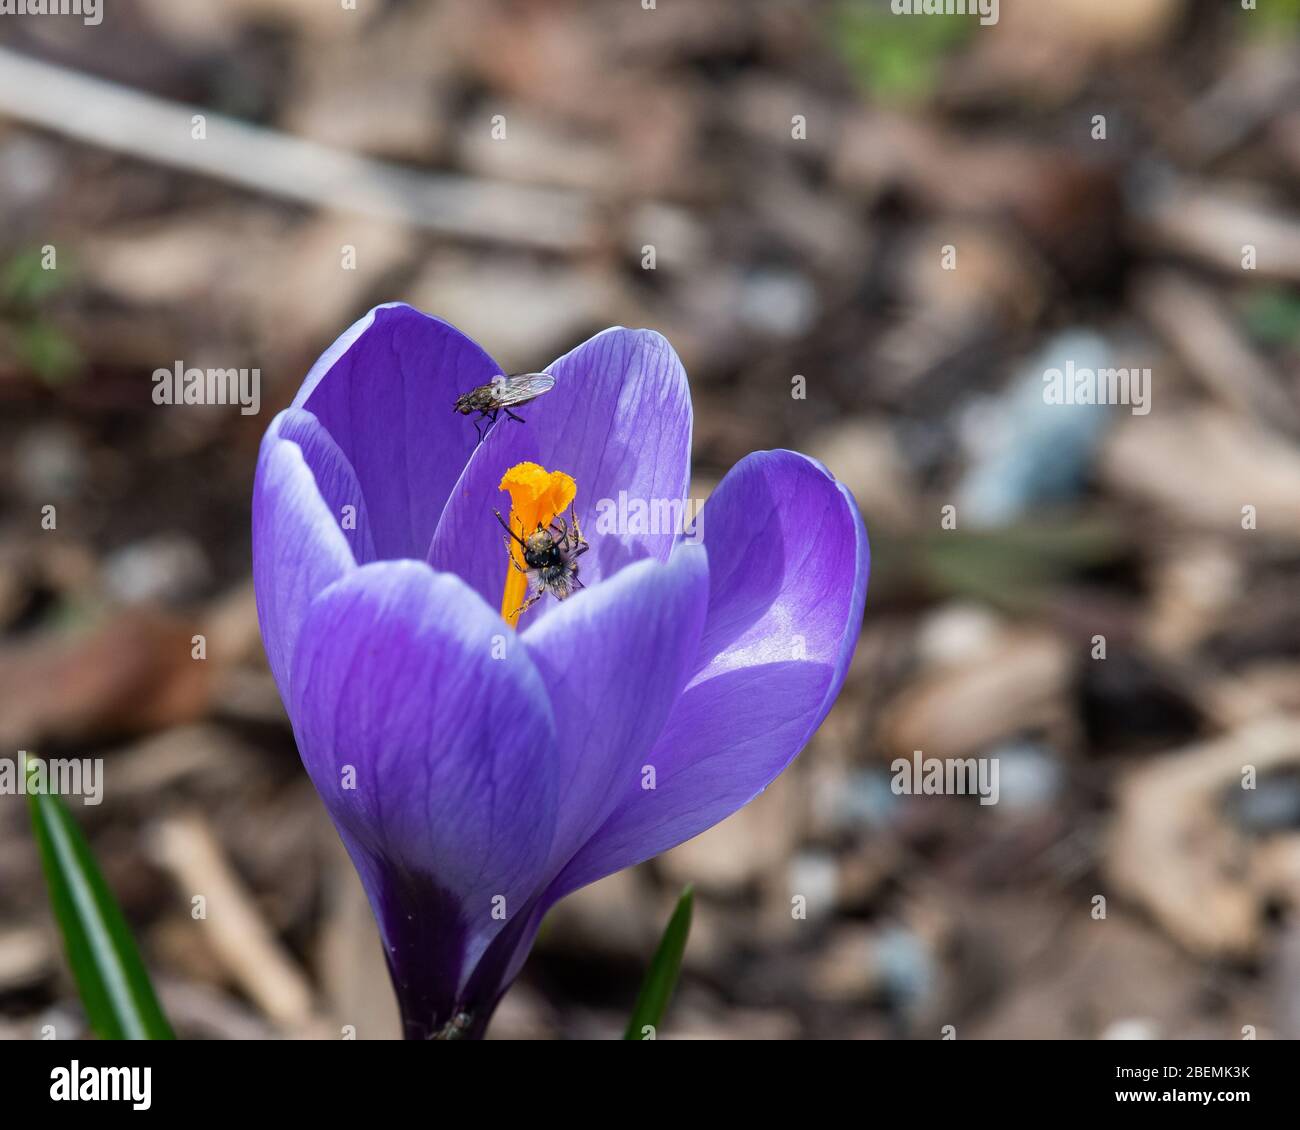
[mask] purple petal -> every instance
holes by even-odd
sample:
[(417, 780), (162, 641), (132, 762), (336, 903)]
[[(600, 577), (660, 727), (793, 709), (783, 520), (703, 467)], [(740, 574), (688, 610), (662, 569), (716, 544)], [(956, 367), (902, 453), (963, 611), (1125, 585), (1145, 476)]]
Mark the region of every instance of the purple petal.
[(544, 687), (520, 641), (461, 581), (414, 562), (380, 562), (360, 568), (321, 595), (308, 613), (295, 659), (290, 711), (303, 760), (360, 872), (377, 918), (409, 1035), (430, 1035), (463, 1009), (486, 1021), (487, 1010), (463, 996), (464, 985), (485, 948), (515, 915), (525, 914), (543, 880), (555, 824), (557, 758), (554, 726)]
[(345, 332), (314, 365), (292, 405), (310, 411), (329, 432), (355, 470), (368, 505), (375, 550), (379, 558), (424, 558), (443, 507), (478, 440), (471, 420), (453, 411), (455, 397), (501, 374), (498, 366), (476, 343), (445, 322), (402, 304), (378, 306)]
[(357, 564), (365, 564), (376, 559), (366, 503), (354, 470), (350, 463), (329, 434), (312, 414), (301, 409), (287, 408), (277, 416), (271, 427), (281, 438), (297, 444), (316, 481), (317, 487), (333, 519), (340, 527)]
[(699, 546), (681, 545), (668, 564), (640, 561), (608, 580), (559, 604), (552, 615), (528, 628), (520, 637), (546, 686), (560, 739), (559, 818), (552, 856), (559, 868), (604, 821), (629, 785), (639, 785), (645, 759), (691, 675), (708, 606), (709, 578), (706, 552)]
[(777, 451), (752, 454), (730, 471), (704, 509), (701, 528), (709, 556), (710, 603), (695, 675), (648, 758), (656, 773), (656, 788), (625, 787), (617, 807), (548, 889), (545, 901), (662, 852), (718, 823), (765, 789), (808, 742), (838, 694), (857, 640), (865, 597), (869, 558), (865, 529), (852, 498), (819, 464), (796, 453)]
[[(689, 389), (681, 362), (664, 337), (650, 330), (607, 329), (554, 362), (547, 370), (556, 377), (555, 389), (517, 410), (527, 423), (521, 425), (502, 416), (488, 438), (474, 454), (451, 497), (429, 550), (428, 560), (438, 569), (453, 569), (491, 604), (499, 603), (504, 577), (505, 558), (498, 526), (490, 511), (509, 502), (498, 488), (503, 473), (518, 462), (530, 461), (573, 475), (578, 487), (575, 509), (592, 549), (583, 559), (583, 581), (590, 584), (643, 557), (667, 561), (678, 530), (602, 531), (597, 505), (603, 500), (616, 504), (622, 491), (634, 502), (679, 505), (688, 487), (692, 421)], [(547, 615), (555, 602), (546, 600), (530, 616)]]
[[(644, 761), (693, 668), (708, 603), (708, 560), (702, 547), (681, 545), (666, 566), (650, 561), (637, 562), (598, 587), (561, 603), (552, 615), (525, 631), (521, 638), (547, 686), (560, 738), (558, 825), (551, 853), (551, 875), (563, 868), (573, 854), (605, 820), (624, 795), (626, 782), (641, 783)], [(471, 992), (495, 1006), (523, 965), (551, 899), (540, 896), (534, 905), (498, 935), (475, 970)]]
[(737, 464), (721, 481), (701, 516), (703, 539), (710, 555), (711, 597), (696, 682), (729, 669), (796, 658), (834, 666), (837, 691), (857, 642), (869, 568), (869, 551), (865, 527), (851, 494), (818, 462), (794, 451), (779, 450), (752, 453)]
[[(283, 698), (288, 704), (292, 656), (308, 606), (323, 589), (355, 568), (354, 557), (343, 532), (320, 493), (317, 480), (299, 445), (278, 435), (279, 416), (262, 440), (254, 486), (252, 539), (254, 584), (260, 629), (269, 664)], [(318, 473), (327, 480), (345, 481), (345, 468), (331, 463), (329, 449), (322, 444), (314, 448)]]
[[(429, 548), (428, 562), (435, 570), (457, 574), (493, 607), (500, 608), (510, 558), (503, 542), (503, 530), (493, 512), (498, 511), (508, 518), (510, 510), (510, 496), (498, 489), (503, 473), (518, 462), (541, 462), (532, 433), (502, 416), (470, 460), (459, 482), (454, 487)], [(592, 553), (588, 552), (580, 563), (582, 581), (588, 582), (586, 561)], [(528, 614), (531, 618), (552, 601), (547, 597)], [(510, 455), (499, 454), (510, 436)]]

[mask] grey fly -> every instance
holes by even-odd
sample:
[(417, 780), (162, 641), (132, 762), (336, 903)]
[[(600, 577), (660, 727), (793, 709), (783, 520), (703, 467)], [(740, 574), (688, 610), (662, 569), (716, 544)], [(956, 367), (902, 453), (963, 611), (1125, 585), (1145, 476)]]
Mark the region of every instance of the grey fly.
[(499, 412), (504, 411), (507, 417), (522, 423), (523, 419), (510, 410), (528, 403), (554, 387), (555, 378), (548, 373), (526, 373), (513, 375), (500, 375), (458, 397), (453, 406), (455, 411), (467, 416), (476, 411), (480, 414), (473, 422), (481, 444), (484, 436), (478, 422), (484, 419), (495, 425)]

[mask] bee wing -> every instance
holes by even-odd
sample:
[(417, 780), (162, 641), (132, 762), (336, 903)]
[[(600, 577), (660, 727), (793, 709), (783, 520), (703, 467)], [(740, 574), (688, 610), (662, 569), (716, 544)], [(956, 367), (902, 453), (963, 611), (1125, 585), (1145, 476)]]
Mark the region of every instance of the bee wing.
[(499, 404), (504, 407), (523, 404), (541, 395), (554, 387), (555, 379), (552, 375), (545, 373), (526, 373), (507, 376), (494, 382), (494, 390)]

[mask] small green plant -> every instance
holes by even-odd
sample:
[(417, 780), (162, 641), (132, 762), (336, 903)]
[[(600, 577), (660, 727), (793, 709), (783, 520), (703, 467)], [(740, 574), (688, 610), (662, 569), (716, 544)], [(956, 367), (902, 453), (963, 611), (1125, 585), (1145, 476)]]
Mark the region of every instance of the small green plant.
[(56, 385), (74, 378), (83, 370), (84, 360), (80, 350), (48, 312), (49, 303), (65, 289), (73, 267), (65, 262), (57, 269), (47, 269), (44, 250), (33, 248), (14, 255), (0, 267), (0, 318), (6, 327), (17, 356), (46, 384)]
[(1245, 327), (1252, 338), (1266, 346), (1288, 346), (1300, 340), (1300, 296), (1293, 291), (1277, 287), (1267, 287), (1251, 292), (1242, 305), (1242, 314)]
[(869, 5), (860, 0), (841, 0), (832, 10), (828, 30), (832, 45), (867, 92), (881, 101), (900, 103), (921, 102), (932, 94), (938, 83), (940, 69), (945, 59), (971, 32), (972, 22), (969, 18), (955, 15), (935, 15), (919, 19), (894, 17), (887, 4)]
[[(28, 789), (28, 806), (53, 909), (63, 937), (66, 953), (86, 1014), (95, 1033), (102, 1039), (174, 1039), (173, 1031), (163, 1013), (122, 911), (103, 877), (85, 839), (61, 797), (38, 787)], [(21, 770), (30, 779), (34, 765), (25, 758)]]
[(658, 1027), (677, 983), (690, 929), (693, 905), (693, 888), (688, 885), (683, 892), (669, 921), (644, 979), (624, 1036), (625, 1040), (641, 1040), (652, 1038)]

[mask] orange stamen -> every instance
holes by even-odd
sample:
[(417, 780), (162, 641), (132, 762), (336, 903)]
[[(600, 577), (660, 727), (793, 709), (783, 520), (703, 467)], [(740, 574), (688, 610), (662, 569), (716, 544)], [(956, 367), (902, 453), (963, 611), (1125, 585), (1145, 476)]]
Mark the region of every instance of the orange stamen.
[[(502, 478), (499, 489), (509, 492), (511, 499), (510, 528), (520, 538), (526, 539), (540, 528), (546, 528), (573, 503), (577, 488), (574, 479), (564, 472), (549, 472), (536, 463), (525, 462), (511, 467)], [(523, 549), (517, 540), (511, 539), (510, 550), (512, 561), (507, 567), (501, 610), (502, 616), (512, 628), (517, 626), (520, 607), (526, 598), (528, 579), (524, 569)]]

